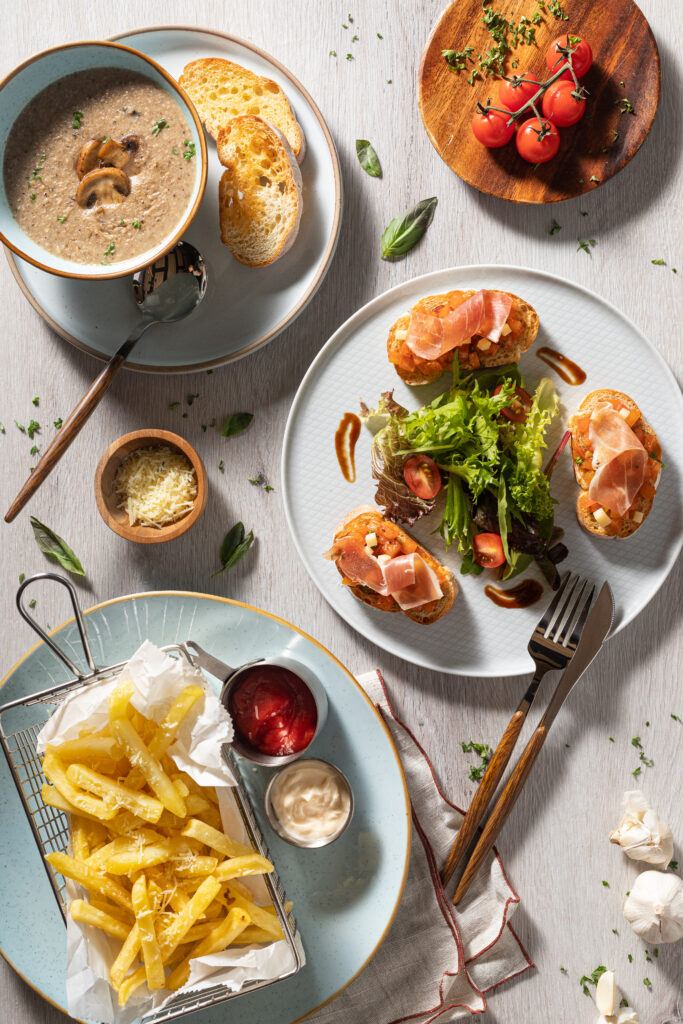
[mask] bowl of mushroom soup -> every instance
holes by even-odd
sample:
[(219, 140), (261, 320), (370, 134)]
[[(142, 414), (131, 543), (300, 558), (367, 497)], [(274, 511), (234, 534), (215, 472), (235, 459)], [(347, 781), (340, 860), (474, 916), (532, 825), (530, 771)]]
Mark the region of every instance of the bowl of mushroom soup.
[(20, 257), (45, 271), (67, 277), (97, 280), (130, 275), (167, 252), (185, 232), (199, 208), (206, 182), (207, 156), (202, 127), (193, 105), (179, 85), (160, 65), (139, 51), (112, 42), (84, 42), (59, 46), (33, 56), (8, 75), (0, 85), (0, 239)]

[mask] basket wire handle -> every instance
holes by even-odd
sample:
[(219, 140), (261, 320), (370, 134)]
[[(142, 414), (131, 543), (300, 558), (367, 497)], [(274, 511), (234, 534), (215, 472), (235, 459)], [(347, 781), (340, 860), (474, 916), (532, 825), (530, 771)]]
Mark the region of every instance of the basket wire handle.
[(79, 680), (87, 679), (88, 675), (81, 671), (45, 631), (24, 605), (24, 593), (29, 586), (38, 580), (52, 580), (62, 585), (68, 590), (75, 617), (81, 644), (88, 665), (92, 674), (97, 672), (98, 668), (93, 658), (76, 590), (70, 580), (58, 574), (46, 572), (36, 574), (26, 579), (19, 587), (16, 597), (16, 602), (19, 613), (26, 622), (49, 648)]

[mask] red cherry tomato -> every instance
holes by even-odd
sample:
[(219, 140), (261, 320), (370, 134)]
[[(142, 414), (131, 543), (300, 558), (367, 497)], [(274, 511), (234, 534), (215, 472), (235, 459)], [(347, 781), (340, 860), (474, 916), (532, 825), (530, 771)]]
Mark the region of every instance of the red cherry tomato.
[(500, 106), (512, 112), (516, 112), (538, 92), (539, 87), (528, 73), (509, 81), (504, 79), (498, 85), (498, 97)]
[(573, 82), (561, 79), (550, 85), (543, 98), (543, 114), (558, 127), (569, 127), (581, 120), (585, 113), (586, 107), (586, 99), (577, 93)]
[[(570, 50), (574, 72), (577, 78), (583, 77), (593, 64), (593, 56), (591, 48), (588, 42), (580, 37), (569, 34), (558, 37), (552, 42), (546, 51), (546, 64), (551, 71), (557, 71), (560, 65), (567, 60), (566, 55), (560, 52), (560, 48)], [(562, 76), (563, 79), (573, 80), (568, 68)]]
[(488, 148), (499, 148), (506, 145), (513, 136), (515, 129), (514, 124), (508, 125), (509, 116), (498, 111), (488, 110), (483, 113), (478, 109), (472, 120), (472, 131), (479, 142)]
[(518, 152), (523, 159), (533, 164), (540, 164), (545, 163), (554, 158), (559, 150), (560, 142), (560, 133), (552, 122), (534, 117), (525, 122), (520, 128), (516, 137), (516, 144)]
[[(515, 390), (515, 396), (510, 405), (501, 409), (501, 414), (510, 421), (520, 423), (525, 421), (532, 404), (532, 398), (526, 390), (518, 386)], [(492, 394), (496, 395), (502, 391), (502, 385), (498, 385)]]
[(501, 537), (495, 533), (481, 533), (474, 536), (473, 540), (474, 554), (474, 558), (477, 564), (487, 569), (492, 569), (497, 568), (506, 562)]
[(425, 500), (430, 500), (436, 497), (442, 486), (441, 474), (436, 462), (429, 456), (422, 454), (409, 457), (405, 462), (403, 468), (404, 480), (411, 491), (419, 497)]

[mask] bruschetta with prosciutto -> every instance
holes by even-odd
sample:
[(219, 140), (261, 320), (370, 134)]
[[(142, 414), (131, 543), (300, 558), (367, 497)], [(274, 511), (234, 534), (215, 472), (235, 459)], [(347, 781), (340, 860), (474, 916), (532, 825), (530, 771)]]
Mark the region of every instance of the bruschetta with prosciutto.
[(436, 622), (450, 610), (457, 596), (458, 588), (451, 572), (404, 530), (369, 505), (353, 510), (337, 528), (332, 546), (325, 556), (333, 562), (341, 576), (343, 584), (355, 598), (381, 611), (403, 613), (417, 623), (428, 624)]
[(518, 362), (522, 354), (531, 346), (537, 335), (539, 326), (539, 317), (530, 305), (514, 294), (496, 290), (481, 289), (477, 291), (455, 291), (426, 297), (418, 301), (408, 313), (398, 319), (391, 328), (387, 343), (388, 358), (406, 384), (419, 385), (434, 381), (451, 368), (456, 352), (461, 369), (466, 371)]
[(600, 389), (587, 395), (569, 422), (575, 476), (581, 490), (577, 500), (576, 513), (580, 525), (592, 535), (602, 538), (627, 538), (639, 529), (652, 508), (661, 472), (662, 454), (657, 436), (632, 398), (618, 390)]

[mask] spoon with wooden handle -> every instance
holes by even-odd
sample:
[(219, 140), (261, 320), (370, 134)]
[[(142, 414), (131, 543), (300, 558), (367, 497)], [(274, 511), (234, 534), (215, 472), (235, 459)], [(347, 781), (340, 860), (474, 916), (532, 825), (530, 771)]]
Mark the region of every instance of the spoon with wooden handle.
[(181, 241), (167, 254), (137, 273), (133, 278), (134, 297), (142, 313), (142, 319), (130, 336), (112, 357), (66, 420), (56, 436), (44, 453), (5, 515), (5, 522), (11, 522), (23, 508), (57, 464), (97, 407), (137, 343), (146, 331), (155, 324), (176, 322), (188, 316), (202, 300), (206, 292), (207, 274), (203, 257), (191, 244)]

